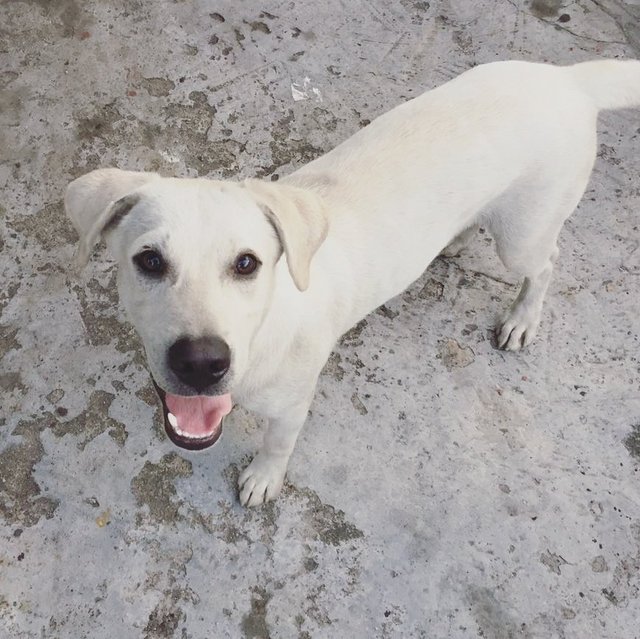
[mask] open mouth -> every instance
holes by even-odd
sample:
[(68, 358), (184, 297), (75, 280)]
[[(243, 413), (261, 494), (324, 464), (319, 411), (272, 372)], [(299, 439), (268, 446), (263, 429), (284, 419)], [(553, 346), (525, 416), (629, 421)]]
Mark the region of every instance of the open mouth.
[(216, 443), (222, 434), (222, 426), (223, 418), (232, 410), (232, 403), (230, 394), (215, 396), (200, 396), (186, 397), (168, 394), (153, 381), (155, 388), (161, 400), (163, 408), (165, 431), (172, 442), (179, 447), (191, 450), (201, 450), (209, 447)]

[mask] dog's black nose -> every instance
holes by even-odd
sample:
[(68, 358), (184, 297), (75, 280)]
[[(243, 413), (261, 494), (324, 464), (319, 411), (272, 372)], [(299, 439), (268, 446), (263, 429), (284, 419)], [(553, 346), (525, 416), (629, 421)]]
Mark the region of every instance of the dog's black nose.
[(168, 349), (168, 364), (179, 380), (197, 391), (201, 392), (220, 381), (227, 372), (230, 366), (230, 350), (226, 342), (216, 337), (205, 337), (194, 339), (184, 337), (178, 340)]

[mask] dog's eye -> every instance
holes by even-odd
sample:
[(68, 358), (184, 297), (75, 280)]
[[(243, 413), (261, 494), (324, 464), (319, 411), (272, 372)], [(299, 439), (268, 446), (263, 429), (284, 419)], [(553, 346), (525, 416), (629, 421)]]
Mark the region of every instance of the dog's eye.
[(151, 250), (146, 250), (134, 256), (133, 260), (137, 266), (143, 273), (156, 276), (161, 276), (166, 270), (166, 264), (162, 256), (157, 251)]
[(243, 254), (238, 257), (235, 262), (235, 271), (238, 275), (245, 276), (249, 275), (255, 272), (258, 267), (260, 263), (256, 256), (249, 253)]

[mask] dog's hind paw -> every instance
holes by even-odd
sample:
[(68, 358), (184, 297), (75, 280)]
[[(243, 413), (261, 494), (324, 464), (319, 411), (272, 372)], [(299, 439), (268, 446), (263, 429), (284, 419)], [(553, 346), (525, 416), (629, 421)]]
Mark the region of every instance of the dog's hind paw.
[(240, 501), (243, 506), (257, 506), (276, 498), (280, 492), (284, 481), (288, 459), (280, 456), (273, 456), (260, 451), (239, 477)]

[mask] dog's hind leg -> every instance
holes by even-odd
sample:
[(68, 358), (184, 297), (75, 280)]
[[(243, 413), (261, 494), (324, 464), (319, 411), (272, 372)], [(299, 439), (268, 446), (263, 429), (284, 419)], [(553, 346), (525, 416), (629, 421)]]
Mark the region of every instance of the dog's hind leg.
[(556, 246), (539, 271), (525, 276), (520, 292), (508, 312), (504, 316), (496, 329), (498, 347), (506, 350), (517, 350), (530, 344), (536, 334), (540, 321), (544, 297), (549, 285), (553, 268), (553, 264), (558, 254), (558, 250)]
[(578, 179), (574, 179), (571, 188), (553, 191), (541, 189), (536, 192), (537, 198), (529, 195), (509, 203), (513, 208), (510, 214), (498, 214), (488, 219), (488, 226), (495, 240), (498, 254), (506, 267), (524, 278), (521, 289), (516, 299), (498, 324), (496, 331), (498, 347), (512, 352), (529, 345), (535, 336), (540, 322), (544, 298), (550, 282), (554, 263), (558, 255), (557, 238), (564, 222), (574, 210), (583, 195), (588, 179), (588, 172), (584, 170)]

